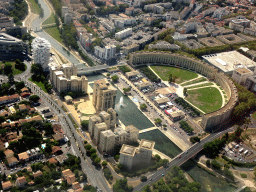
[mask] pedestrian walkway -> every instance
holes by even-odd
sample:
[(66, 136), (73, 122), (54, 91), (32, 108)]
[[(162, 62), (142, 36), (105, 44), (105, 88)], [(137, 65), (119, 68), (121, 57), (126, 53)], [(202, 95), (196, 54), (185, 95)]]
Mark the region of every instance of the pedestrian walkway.
[(162, 159), (168, 159), (170, 162), (172, 159), (170, 157), (155, 149), (153, 151), (153, 155), (154, 155), (158, 154), (161, 158)]
[(157, 129), (159, 128), (157, 127), (153, 127), (145, 129), (139, 131), (139, 133), (143, 133)]

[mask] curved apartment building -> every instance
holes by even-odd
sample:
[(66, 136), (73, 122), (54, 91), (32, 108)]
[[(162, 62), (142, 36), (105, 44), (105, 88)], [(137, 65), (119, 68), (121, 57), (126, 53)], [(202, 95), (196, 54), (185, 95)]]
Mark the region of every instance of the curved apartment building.
[(161, 52), (139, 52), (130, 54), (129, 60), (129, 64), (134, 67), (145, 65), (166, 65), (185, 69), (193, 71), (207, 77), (208, 79), (213, 81), (220, 85), (225, 91), (227, 95), (228, 99), (228, 103), (218, 110), (213, 112), (208, 113), (203, 115), (201, 123), (201, 126), (205, 129), (209, 131), (222, 124), (228, 121), (236, 104), (238, 100), (238, 93), (236, 88), (232, 81), (223, 73), (218, 71), (218, 69), (203, 62), (195, 59), (180, 55), (176, 54)]

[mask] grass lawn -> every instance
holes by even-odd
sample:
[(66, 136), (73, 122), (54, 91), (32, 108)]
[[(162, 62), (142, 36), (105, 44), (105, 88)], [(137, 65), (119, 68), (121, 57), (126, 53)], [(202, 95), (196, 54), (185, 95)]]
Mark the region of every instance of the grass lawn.
[(252, 115), (252, 117), (255, 121), (256, 119), (256, 113), (255, 111)]
[(200, 77), (202, 78), (199, 78), (195, 80), (193, 80), (189, 82), (182, 84), (182, 86), (186, 86), (198, 83), (203, 82), (208, 80), (204, 77)]
[(32, 13), (39, 14), (40, 12), (40, 10), (39, 5), (34, 1), (36, 0), (28, 0), (28, 1), (31, 5), (31, 9)]
[(222, 97), (218, 89), (213, 87), (206, 87), (208, 88), (204, 88), (193, 90), (189, 90), (188, 92), (188, 96), (186, 97), (186, 101), (187, 100), (200, 109), (206, 113), (212, 112), (221, 108), (222, 104)]
[(41, 88), (42, 88), (43, 91), (47, 93), (48, 93), (44, 85), (40, 80), (40, 82), (34, 81), (33, 82), (32, 78), (29, 78), (29, 82), (30, 81), (34, 83)]
[(190, 89), (202, 87), (206, 86), (215, 85), (213, 83), (209, 82), (210, 83), (206, 83), (194, 86), (188, 87), (187, 86), (188, 91)]
[(54, 14), (53, 12), (50, 16), (51, 17), (49, 17), (41, 24), (44, 25), (55, 23), (55, 19)]
[(54, 27), (52, 27), (44, 28), (43, 30), (50, 35), (59, 42), (62, 43), (63, 39), (62, 39), (60, 34), (59, 31), (55, 25)]
[(151, 67), (158, 75), (163, 81), (168, 81), (168, 77), (170, 73), (171, 74), (174, 76), (177, 76), (176, 83), (178, 83), (178, 84), (195, 78), (198, 77), (198, 74), (195, 73), (190, 71), (173, 67), (163, 66), (151, 66)]

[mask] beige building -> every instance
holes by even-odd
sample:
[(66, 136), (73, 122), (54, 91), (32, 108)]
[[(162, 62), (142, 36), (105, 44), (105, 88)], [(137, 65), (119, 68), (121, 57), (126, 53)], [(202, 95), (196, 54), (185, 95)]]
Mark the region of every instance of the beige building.
[(232, 76), (233, 79), (239, 84), (244, 85), (247, 78), (254, 75), (254, 73), (250, 70), (246, 68), (238, 68), (234, 70)]
[(135, 166), (139, 165), (140, 164), (149, 164), (152, 158), (152, 154), (154, 149), (155, 142), (142, 139), (140, 143), (139, 147), (135, 147), (124, 144), (123, 145), (120, 151), (120, 161), (119, 159), (120, 164), (124, 166), (129, 169), (131, 169)]
[(224, 123), (228, 122), (235, 106), (238, 101), (238, 93), (236, 88), (233, 82), (229, 78), (229, 77), (218, 71), (218, 69), (204, 62), (188, 57), (177, 54), (168, 53), (164, 52), (159, 52), (156, 51), (152, 52), (142, 52), (134, 53), (130, 54), (129, 60), (129, 64), (134, 67), (146, 65), (157, 65), (157, 64), (175, 67), (188, 69), (204, 76), (218, 84), (223, 88), (227, 95), (228, 102), (223, 107), (218, 110), (203, 115), (200, 125), (206, 130), (211, 131)]
[(108, 108), (114, 108), (115, 104), (116, 95), (117, 93), (117, 89), (112, 86), (107, 80), (108, 79), (104, 79), (100, 80), (94, 81), (93, 100), (93, 104), (96, 110), (96, 112), (105, 111), (107, 111)]
[(107, 126), (105, 122), (101, 123), (99, 123), (95, 125), (94, 134), (94, 138), (93, 140), (96, 145), (99, 143), (100, 136), (101, 132), (105, 131), (107, 130)]
[(88, 83), (88, 79), (84, 76), (78, 77), (77, 74), (77, 69), (74, 65), (70, 63), (68, 64), (64, 64), (60, 67), (53, 63), (50, 64), (50, 78), (53, 88), (57, 90), (59, 93), (64, 92), (70, 92), (68, 91), (74, 92), (78, 92), (83, 91), (81, 92), (87, 93)]
[(174, 112), (173, 112), (169, 114), (171, 119), (173, 120), (171, 121), (177, 121), (181, 119), (185, 118), (185, 113), (183, 111), (179, 110)]
[(130, 143), (134, 143), (138, 142), (139, 129), (138, 129), (132, 125), (127, 126), (125, 128), (126, 133), (127, 131), (127, 139)]
[(113, 132), (114, 131), (108, 130), (104, 131), (103, 130), (100, 134), (99, 149), (99, 151), (102, 153), (110, 153), (114, 150), (115, 144), (115, 136)]

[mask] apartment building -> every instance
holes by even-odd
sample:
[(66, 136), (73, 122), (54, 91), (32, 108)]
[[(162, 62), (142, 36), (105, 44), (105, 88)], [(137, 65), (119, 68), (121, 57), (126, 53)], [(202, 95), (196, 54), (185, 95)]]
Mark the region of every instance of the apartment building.
[(243, 85), (245, 84), (247, 78), (254, 75), (254, 73), (250, 70), (246, 68), (238, 68), (234, 70), (232, 76), (232, 77), (238, 84)]
[(95, 81), (94, 81), (93, 100), (93, 104), (97, 112), (103, 111), (107, 111), (108, 108), (114, 108), (115, 104), (116, 95), (117, 93), (117, 89), (112, 86), (107, 80), (108, 79), (103, 79)]
[(51, 45), (48, 40), (44, 39), (45, 38), (36, 37), (32, 42), (32, 50), (34, 61), (34, 63), (39, 64), (41, 65), (44, 71), (49, 71), (49, 67), (48, 65), (50, 61), (51, 52), (50, 54)]
[(116, 33), (115, 36), (115, 38), (123, 39), (131, 35), (132, 35), (132, 28), (128, 28), (126, 29)]
[(12, 58), (14, 59), (26, 57), (28, 52), (28, 45), (23, 42), (23, 41), (12, 36), (8, 35), (4, 33), (0, 33), (0, 60), (9, 60)]
[(92, 39), (93, 35), (91, 34), (81, 33), (79, 37), (80, 37), (79, 40), (83, 47), (88, 51), (91, 49), (92, 43)]
[(68, 63), (70, 64), (65, 64), (60, 67), (53, 63), (51, 63), (50, 70), (50, 80), (54, 89), (56, 89), (59, 93), (64, 92), (70, 92), (68, 91), (75, 92), (82, 92), (87, 93), (88, 83), (88, 79), (84, 76), (78, 77), (77, 74), (77, 69), (74, 64)]
[(114, 150), (115, 144), (115, 136), (113, 132), (114, 131), (108, 130), (104, 131), (102, 131), (100, 135), (99, 147), (99, 151), (102, 153), (110, 153)]
[(154, 149), (155, 142), (142, 139), (140, 143), (139, 147), (134, 147), (129, 145), (123, 144), (121, 149), (120, 152), (120, 161), (119, 159), (120, 164), (126, 167), (131, 170), (132, 168), (141, 164), (149, 164), (152, 158), (152, 154)]
[(110, 45), (106, 45), (104, 48), (98, 47), (100, 46), (95, 46), (94, 49), (94, 55), (101, 59), (106, 60), (108, 60), (114, 58), (116, 53), (116, 46), (111, 44), (108, 44)]

